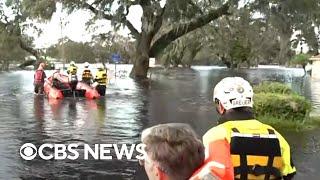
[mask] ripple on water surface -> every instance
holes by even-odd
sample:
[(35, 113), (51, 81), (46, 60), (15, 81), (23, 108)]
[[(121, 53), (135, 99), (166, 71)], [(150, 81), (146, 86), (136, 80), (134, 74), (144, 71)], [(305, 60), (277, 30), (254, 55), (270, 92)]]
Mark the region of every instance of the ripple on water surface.
[[(83, 143), (92, 145), (96, 143), (113, 143), (117, 144), (126, 143), (130, 144), (139, 142), (140, 134), (143, 128), (154, 124), (172, 122), (182, 122), (189, 123), (200, 136), (209, 128), (215, 125), (216, 115), (212, 103), (212, 87), (222, 78), (228, 76), (241, 76), (253, 83), (257, 83), (263, 80), (273, 80), (287, 83), (296, 91), (310, 98), (316, 108), (320, 107), (320, 82), (309, 77), (302, 77), (303, 71), (299, 69), (261, 69), (243, 70), (236, 72), (224, 68), (208, 67), (197, 67), (192, 70), (176, 70), (166, 76), (152, 73), (152, 80), (148, 88), (143, 87), (128, 79), (112, 79), (112, 83), (108, 87), (106, 97), (98, 100), (73, 99), (55, 100), (49, 100), (40, 96), (34, 96), (32, 92), (33, 87), (32, 83), (33, 71), (23, 71), (8, 73), (3, 73), (0, 77), (0, 161), (0, 179), (14, 179), (20, 177), (24, 179), (77, 179), (81, 178), (86, 179), (131, 179), (135, 178), (140, 180), (147, 179), (143, 171), (135, 160), (114, 160), (110, 161), (88, 160), (55, 160), (45, 161), (37, 158), (32, 161), (23, 161), (19, 155), (19, 149), (22, 144), (30, 142), (38, 146), (44, 143), (60, 143), (64, 144), (77, 143), (79, 152), (83, 151)], [(318, 140), (313, 144), (312, 137), (319, 137), (317, 133), (295, 134), (290, 133), (286, 136), (292, 147), (296, 164), (302, 171), (299, 177), (311, 177), (307, 175), (312, 172), (314, 177), (320, 176), (319, 172), (304, 167), (318, 167), (316, 160), (320, 162), (319, 153), (313, 153), (319, 146)]]

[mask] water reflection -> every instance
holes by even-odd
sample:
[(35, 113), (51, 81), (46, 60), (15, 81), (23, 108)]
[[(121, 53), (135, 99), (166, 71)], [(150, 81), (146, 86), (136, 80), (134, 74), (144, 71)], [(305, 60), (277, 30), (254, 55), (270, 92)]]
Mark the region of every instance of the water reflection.
[(62, 100), (58, 99), (48, 99), (48, 103), (50, 107), (51, 112), (53, 117), (51, 118), (54, 120), (62, 119)]
[(35, 119), (39, 121), (43, 121), (44, 119), (45, 112), (44, 111), (44, 97), (42, 96), (34, 96), (34, 106), (33, 110), (34, 108), (34, 113)]

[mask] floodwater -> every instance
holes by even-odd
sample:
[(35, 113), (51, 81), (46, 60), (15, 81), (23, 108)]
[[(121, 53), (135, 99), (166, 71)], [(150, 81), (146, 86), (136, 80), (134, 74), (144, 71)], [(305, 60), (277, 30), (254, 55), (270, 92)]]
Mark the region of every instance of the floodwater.
[[(159, 123), (176, 122), (188, 123), (194, 128), (200, 137), (211, 127), (216, 124), (217, 116), (212, 101), (212, 88), (222, 77), (238, 75), (243, 77), (255, 84), (265, 80), (284, 82), (291, 86), (294, 90), (310, 99), (317, 112), (320, 108), (320, 82), (307, 76), (303, 77), (303, 69), (274, 69), (270, 68), (245, 70), (234, 72), (223, 68), (198, 66), (190, 70), (182, 69), (170, 71), (165, 75), (154, 72), (150, 75), (152, 80), (150, 84), (140, 85), (123, 75), (119, 78), (112, 78), (105, 97), (97, 100), (86, 100), (82, 98), (58, 100), (52, 101), (40, 96), (33, 95), (33, 71), (20, 71), (0, 74), (0, 179), (109, 179), (113, 180), (124, 179), (133, 179), (142, 180), (146, 179), (144, 171), (135, 159), (131, 160), (124, 159), (120, 160), (85, 160), (81, 157), (76, 160), (43, 160), (38, 157), (30, 161), (23, 160), (20, 156), (19, 151), (21, 146), (26, 143), (32, 143), (38, 147), (43, 143), (58, 144), (65, 144), (76, 143), (80, 152), (83, 148), (83, 144), (138, 144), (141, 132), (145, 128)], [(320, 134), (317, 130), (302, 132), (280, 130), (291, 145), (294, 162), (299, 172), (295, 179), (318, 179), (320, 175), (319, 169), (320, 165)], [(131, 66), (118, 66), (117, 70), (125, 70), (129, 73)]]

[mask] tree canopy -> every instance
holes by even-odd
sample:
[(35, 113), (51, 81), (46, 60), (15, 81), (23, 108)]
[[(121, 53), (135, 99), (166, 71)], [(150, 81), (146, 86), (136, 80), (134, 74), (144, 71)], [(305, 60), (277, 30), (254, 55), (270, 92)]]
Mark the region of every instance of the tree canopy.
[[(19, 47), (39, 59), (44, 52), (34, 49), (33, 39), (26, 34), (26, 30), (34, 29), (35, 32), (41, 33), (34, 22), (42, 22), (51, 19), (53, 13), (57, 11), (58, 4), (62, 6), (64, 11), (71, 13), (81, 10), (91, 12), (90, 20), (87, 24), (88, 28), (102, 20), (110, 21), (115, 31), (124, 27), (130, 31), (131, 38), (135, 39), (135, 45), (130, 41), (123, 42), (119, 39), (100, 39), (110, 32), (104, 32), (96, 35), (91, 42), (84, 44), (73, 42), (66, 44), (64, 53), (59, 51), (60, 54), (68, 53), (68, 59), (75, 58), (82, 61), (84, 55), (71, 56), (70, 49), (85, 48), (81, 45), (94, 47), (91, 56), (100, 59), (107, 54), (103, 50), (107, 47), (107, 52), (114, 51), (122, 51), (127, 62), (131, 61), (134, 65), (131, 75), (135, 77), (146, 78), (150, 57), (160, 57), (167, 63), (176, 65), (181, 64), (188, 66), (192, 63), (196, 55), (201, 49), (211, 49), (210, 53), (229, 67), (237, 67), (242, 64), (274, 63), (287, 64), (293, 55), (292, 49), (307, 43), (311, 54), (317, 54), (319, 47), (319, 33), (315, 30), (320, 29), (320, 3), (316, 0), (255, 0), (251, 1), (225, 0), (214, 1), (210, 0), (80, 0), (51, 1), (43, 0), (7, 0), (0, 2), (0, 35), (10, 39), (12, 46), (8, 44), (9, 47)], [(129, 21), (128, 16), (133, 7), (138, 7), (142, 10), (141, 27), (136, 27)], [(110, 42), (114, 43), (111, 47)], [(98, 52), (99, 56), (95, 57)]]
[[(136, 78), (146, 78), (149, 65), (149, 57), (153, 57), (162, 52), (164, 48), (168, 46), (171, 42), (187, 33), (207, 24), (212, 21), (228, 13), (228, 8), (234, 4), (230, 1), (209, 1), (203, 0), (199, 1), (191, 0), (169, 0), (165, 1), (155, 0), (95, 0), (96, 1), (86, 0), (81, 1), (75, 0), (69, 0), (65, 1), (60, 1), (56, 3), (62, 3), (64, 9), (71, 13), (80, 9), (90, 11), (92, 14), (91, 22), (102, 19), (111, 21), (115, 29), (122, 27), (127, 27), (130, 31), (131, 35), (136, 41), (135, 53), (133, 57), (133, 62), (134, 66), (131, 75)], [(45, 5), (45, 1), (24, 0), (26, 7), (30, 7), (33, 13), (29, 13), (31, 17), (45, 19), (50, 17), (54, 11), (55, 1), (50, 1)], [(140, 6), (143, 12), (142, 14), (141, 21), (142, 25), (140, 30), (136, 29), (133, 24), (126, 18), (132, 6)]]
[(103, 37), (99, 36), (94, 38), (93, 42), (75, 42), (69, 39), (60, 40), (59, 43), (53, 45), (47, 49), (45, 55), (66, 63), (73, 61), (79, 63), (89, 62), (90, 63), (95, 63), (102, 62), (100, 63), (110, 62), (112, 52), (113, 53), (117, 53), (121, 54), (123, 64), (124, 63), (129, 63), (132, 51), (132, 42), (128, 41), (130, 40), (117, 35), (109, 34), (107, 37)]
[[(171, 47), (181, 47), (180, 50), (174, 50), (178, 52), (184, 51), (187, 44), (196, 41), (206, 45), (202, 47), (206, 49), (211, 49), (211, 53), (229, 67), (233, 68), (238, 66), (244, 62), (250, 65), (274, 63), (283, 64), (289, 63), (294, 53), (292, 48), (296, 49), (300, 45), (307, 44), (311, 54), (317, 54), (319, 47), (319, 35), (316, 31), (319, 27), (319, 10), (320, 5), (317, 1), (313, 0), (291, 1), (283, 1), (277, 0), (271, 1), (264, 0), (260, 1), (251, 1), (240, 8), (233, 10), (230, 15), (218, 19), (201, 28), (203, 32), (204, 36), (186, 40), (184, 42), (183, 38), (179, 41), (181, 45)], [(191, 37), (198, 32), (194, 31), (186, 35)], [(171, 53), (166, 53), (166, 57)], [(176, 59), (173, 55), (171, 59)]]

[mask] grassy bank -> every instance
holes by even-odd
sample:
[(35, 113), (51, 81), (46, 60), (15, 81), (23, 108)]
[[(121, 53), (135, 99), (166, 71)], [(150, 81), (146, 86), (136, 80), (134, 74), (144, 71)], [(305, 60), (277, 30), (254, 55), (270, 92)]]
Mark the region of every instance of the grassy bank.
[(320, 127), (320, 117), (310, 117), (310, 113), (312, 109), (311, 103), (305, 98), (292, 91), (292, 89), (285, 85), (280, 83), (272, 82), (265, 82), (254, 87), (254, 108), (255, 114), (257, 119), (261, 121), (271, 125), (277, 128), (296, 129), (300, 130), (307, 129), (312, 129), (316, 127)]

